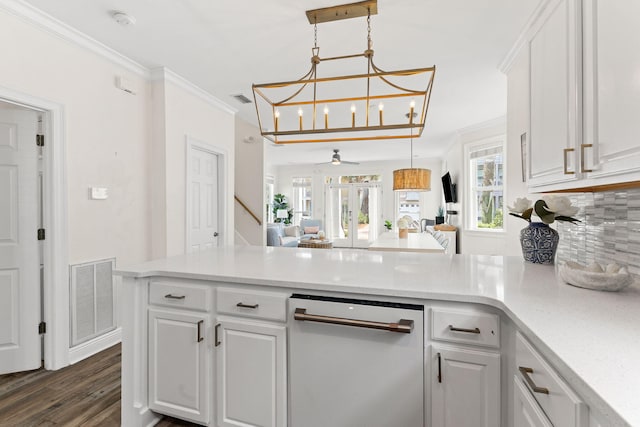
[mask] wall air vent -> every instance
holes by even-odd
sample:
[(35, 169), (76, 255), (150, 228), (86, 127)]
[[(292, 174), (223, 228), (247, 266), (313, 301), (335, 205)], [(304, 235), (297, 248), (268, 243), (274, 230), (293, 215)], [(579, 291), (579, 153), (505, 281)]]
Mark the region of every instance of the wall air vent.
[(235, 94), (237, 95), (232, 95), (237, 101), (243, 104), (248, 104), (253, 102), (243, 94)]

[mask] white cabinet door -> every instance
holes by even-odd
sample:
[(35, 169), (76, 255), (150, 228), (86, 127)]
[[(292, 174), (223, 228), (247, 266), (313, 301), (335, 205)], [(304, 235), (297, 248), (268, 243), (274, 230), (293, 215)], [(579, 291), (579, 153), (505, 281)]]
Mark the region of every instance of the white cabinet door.
[(217, 401), (218, 427), (256, 426), (265, 427), (285, 427), (287, 418), (286, 393), (286, 327), (256, 322), (222, 318), (216, 327), (217, 363)]
[(543, 411), (522, 382), (517, 376), (514, 376), (514, 427), (553, 427)]
[(501, 399), (500, 380), (500, 355), (496, 353), (459, 348), (443, 347), (433, 345), (431, 353), (431, 427), (493, 427), (501, 425), (500, 403)]
[(149, 408), (157, 412), (200, 423), (208, 423), (209, 419), (211, 371), (210, 367), (212, 363), (207, 347), (206, 332), (210, 324), (208, 316), (180, 312), (149, 309)]
[(530, 62), (530, 124), (529, 147), (529, 187), (576, 180), (580, 177), (577, 161), (578, 150), (576, 148), (581, 138), (582, 121), (581, 116), (581, 25), (580, 0), (552, 0), (540, 19), (540, 26), (529, 42)]
[[(588, 177), (616, 177), (619, 182), (619, 174), (640, 173), (640, 145), (637, 140), (640, 133), (640, 86), (638, 82), (638, 69), (640, 69), (640, 39), (637, 32), (640, 13), (640, 3), (636, 0), (618, 0), (614, 1), (592, 0), (584, 0), (584, 53), (585, 143), (593, 145), (584, 149), (585, 168), (593, 170)], [(629, 178), (637, 180), (637, 176)]]

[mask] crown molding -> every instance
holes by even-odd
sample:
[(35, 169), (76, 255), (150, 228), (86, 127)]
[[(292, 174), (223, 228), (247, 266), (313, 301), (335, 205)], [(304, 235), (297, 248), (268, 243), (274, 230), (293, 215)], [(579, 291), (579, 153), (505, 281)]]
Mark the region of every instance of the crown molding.
[(482, 122), (471, 125), (464, 128), (458, 129), (456, 133), (460, 136), (464, 135), (478, 131), (489, 129), (496, 127), (504, 127), (506, 132), (506, 116), (502, 116)]
[(165, 67), (160, 67), (150, 70), (150, 77), (151, 81), (163, 81), (172, 83), (202, 100), (212, 106), (230, 114), (235, 115), (238, 111), (238, 110), (225, 103), (218, 98), (176, 73)]
[(532, 36), (533, 31), (537, 28), (538, 21), (553, 0), (542, 0), (538, 5), (526, 23), (523, 29), (516, 40), (514, 44), (502, 60), (498, 65), (498, 70), (505, 74), (507, 74), (511, 68), (516, 57)]
[(149, 78), (149, 69), (83, 33), (60, 21), (46, 13), (21, 0), (0, 0), (0, 9), (1, 9), (57, 37), (85, 48), (138, 75)]

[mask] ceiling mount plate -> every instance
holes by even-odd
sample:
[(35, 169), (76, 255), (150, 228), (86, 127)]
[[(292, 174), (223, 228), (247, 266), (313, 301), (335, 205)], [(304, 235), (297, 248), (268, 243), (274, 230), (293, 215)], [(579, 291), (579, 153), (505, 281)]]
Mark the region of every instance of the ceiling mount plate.
[(368, 0), (360, 2), (330, 7), (305, 11), (310, 24), (330, 22), (340, 20), (367, 16), (368, 15), (377, 15), (377, 0)]

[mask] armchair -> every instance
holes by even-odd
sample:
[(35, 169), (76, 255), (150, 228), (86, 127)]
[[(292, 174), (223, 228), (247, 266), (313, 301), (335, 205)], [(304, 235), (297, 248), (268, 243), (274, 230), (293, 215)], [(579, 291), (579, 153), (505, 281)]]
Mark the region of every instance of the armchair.
[(301, 240), (313, 238), (318, 238), (318, 231), (323, 230), (322, 220), (312, 219), (302, 219), (300, 222), (300, 226)]

